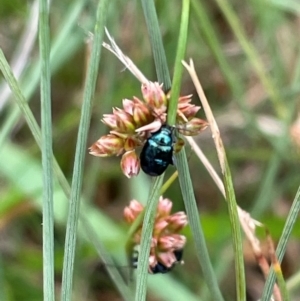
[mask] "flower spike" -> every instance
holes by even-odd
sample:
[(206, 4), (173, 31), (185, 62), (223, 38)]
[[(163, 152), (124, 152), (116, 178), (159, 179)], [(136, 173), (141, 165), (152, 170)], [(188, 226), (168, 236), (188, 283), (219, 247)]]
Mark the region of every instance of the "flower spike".
[[(153, 274), (160, 273), (167, 273), (177, 264), (182, 262), (182, 256), (184, 247), (186, 243), (186, 237), (178, 233), (187, 225), (187, 217), (184, 212), (178, 212), (171, 215), (170, 214), (172, 206), (172, 201), (168, 199), (165, 199), (161, 196), (159, 200), (151, 243), (149, 258), (149, 266), (148, 271)], [(133, 224), (145, 207), (136, 200), (132, 200), (128, 206), (124, 210), (124, 217), (128, 224)], [(136, 268), (138, 259), (142, 228), (142, 224), (133, 236), (132, 239), (134, 244), (132, 258), (132, 264), (134, 268)]]

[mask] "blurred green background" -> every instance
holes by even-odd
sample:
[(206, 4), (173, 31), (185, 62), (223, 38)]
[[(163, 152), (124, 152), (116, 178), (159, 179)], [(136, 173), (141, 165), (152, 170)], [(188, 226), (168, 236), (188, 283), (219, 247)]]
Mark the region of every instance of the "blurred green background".
[[(269, 228), (275, 244), (279, 239), (285, 220), (299, 184), (300, 124), (297, 119), (300, 84), (300, 5), (297, 1), (285, 0), (214, 1), (192, 0), (191, 4), (190, 23), (186, 59), (193, 58), (198, 74), (221, 131), (233, 177), (238, 204)], [(0, 300), (42, 300), (42, 222), (41, 207), (42, 180), (40, 151), (1, 77), (0, 99)], [(59, 1), (53, 0), (51, 4), (52, 94), (54, 154), (66, 177), (71, 180), (87, 62), (90, 54), (89, 32), (95, 19), (96, 1), (87, 0)], [(120, 158), (98, 158), (90, 156), (87, 151), (83, 189), (83, 209), (92, 223), (99, 224), (99, 235), (125, 274), (127, 269), (124, 251), (126, 226), (123, 220), (123, 209), (133, 198), (146, 202), (150, 179), (142, 174), (130, 181), (122, 175), (119, 165)], [(40, 121), (39, 78), (39, 54), (37, 36), (37, 1), (2, 0), (0, 8), (0, 46), (13, 67), (24, 93), (37, 120)], [(191, 155), (189, 163), (196, 197), (212, 261), (219, 278), (222, 292), (227, 300), (234, 300), (235, 290), (230, 231), (226, 205), (221, 194), (196, 156)], [(130, 57), (149, 80), (156, 81), (155, 69), (140, 1), (111, 1), (107, 27), (124, 53)], [(140, 84), (111, 53), (103, 48), (88, 145), (109, 131), (101, 122), (102, 114), (111, 113), (113, 107), (120, 107), (124, 98), (141, 97)], [(80, 227), (76, 257), (73, 300), (121, 300), (95, 250)], [(150, 277), (149, 300), (184, 300), (172, 295), (164, 296), (157, 284), (162, 278), (205, 300), (209, 299), (194, 253), (192, 240), (187, 228), (188, 242), (184, 257), (185, 263), (167, 275)], [(176, 51), (182, 1), (155, 1), (169, 68), (172, 75)], [(60, 289), (67, 208), (67, 200), (57, 184), (55, 190), (55, 266), (57, 293)], [(245, 254), (248, 300), (257, 300), (262, 292), (264, 280), (247, 242), (245, 242)], [(282, 266), (285, 279), (299, 274), (300, 229), (299, 223), (295, 226)], [(218, 162), (209, 128), (195, 139), (220, 174)], [(174, 210), (184, 210), (178, 182), (164, 194), (174, 201)], [(181, 95), (193, 94), (193, 103), (200, 105), (191, 80), (185, 71), (183, 78)], [(257, 233), (267, 257), (268, 247), (263, 229)], [(298, 283), (289, 286), (294, 292), (293, 300), (300, 300), (297, 296)], [(176, 170), (170, 166), (166, 177)], [(200, 109), (198, 117), (206, 118)]]

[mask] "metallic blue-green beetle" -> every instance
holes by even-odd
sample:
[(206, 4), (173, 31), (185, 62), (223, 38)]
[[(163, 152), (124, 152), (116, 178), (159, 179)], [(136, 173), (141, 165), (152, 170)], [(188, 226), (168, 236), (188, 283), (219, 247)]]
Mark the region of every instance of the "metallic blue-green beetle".
[(141, 152), (140, 157), (140, 162), (142, 170), (147, 174), (151, 176), (158, 176), (162, 174), (167, 168), (169, 164), (173, 164), (173, 145), (174, 141), (173, 136), (173, 132), (171, 127), (167, 125), (163, 125), (157, 132), (153, 133), (151, 137), (147, 140)]

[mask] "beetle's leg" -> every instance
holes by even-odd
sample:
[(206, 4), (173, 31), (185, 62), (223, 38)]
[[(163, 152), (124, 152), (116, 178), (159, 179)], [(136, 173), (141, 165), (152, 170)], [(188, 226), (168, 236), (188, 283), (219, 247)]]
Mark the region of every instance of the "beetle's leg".
[(183, 139), (179, 137), (178, 138), (177, 136), (176, 141), (173, 146), (174, 151), (175, 153), (179, 153), (183, 147), (184, 147), (185, 143)]
[(173, 155), (170, 164), (176, 166), (176, 160), (174, 155), (174, 151), (176, 153), (179, 153), (184, 145), (185, 145), (185, 143), (183, 139), (177, 136), (175, 131), (175, 127), (173, 127), (173, 134), (172, 132), (174, 144), (173, 145)]

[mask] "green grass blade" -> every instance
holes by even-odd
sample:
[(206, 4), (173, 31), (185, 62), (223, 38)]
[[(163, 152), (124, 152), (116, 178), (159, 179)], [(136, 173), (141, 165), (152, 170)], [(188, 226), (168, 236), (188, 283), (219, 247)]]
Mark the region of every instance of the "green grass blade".
[(40, 130), (30, 109), (28, 105), (25, 100), (17, 81), (16, 80), (3, 53), (3, 52), (0, 48), (0, 69), (2, 72), (7, 82), (14, 94), (15, 98), (16, 101), (19, 107), (19, 108), (26, 117), (26, 120), (31, 131), (34, 137), (38, 144), (39, 145), (41, 146), (41, 139)]
[(273, 5), (278, 7), (278, 8), (286, 10), (288, 12), (290, 12), (296, 14), (300, 14), (300, 4), (298, 1), (292, 0), (281, 1), (279, 0), (268, 0), (267, 2)]
[(188, 32), (189, 13), (190, 5), (190, 0), (184, 0), (183, 2), (181, 19), (177, 50), (174, 68), (174, 74), (172, 82), (172, 89), (171, 98), (168, 106), (168, 110), (167, 123), (171, 125), (174, 125), (176, 121), (177, 110), (178, 102), (178, 98), (180, 94), (181, 83), (182, 77), (183, 67), (181, 62), (184, 58), (186, 49)]
[(39, 40), (41, 64), (41, 118), (42, 144), (43, 185), (43, 287), (44, 301), (55, 301), (54, 270), (54, 225), (53, 202), (53, 171), (52, 160), (53, 156), (52, 145), (52, 131), (51, 96), (51, 83), (50, 60), (50, 40), (49, 17), (49, 12), (50, 8), (47, 0), (39, 0)]
[(256, 72), (258, 77), (268, 93), (272, 102), (274, 109), (278, 116), (285, 117), (287, 113), (286, 109), (278, 91), (276, 87), (269, 76), (267, 76), (265, 70), (264, 65), (258, 54), (252, 44), (248, 40), (244, 31), (241, 23), (227, 0), (216, 0), (219, 6), (227, 20), (238, 40), (240, 44)]
[(155, 6), (153, 0), (141, 0), (145, 18), (148, 32), (150, 37), (150, 41), (155, 64), (155, 67), (157, 75), (157, 79), (159, 83), (163, 83), (163, 87), (164, 91), (168, 91), (171, 87), (171, 81), (169, 73), (168, 68), (166, 57), (160, 32)]
[[(274, 139), (262, 131), (260, 127), (258, 122), (257, 117), (251, 108), (245, 103), (244, 90), (244, 84), (240, 77), (236, 76), (235, 72), (232, 71), (232, 67), (229, 65), (228, 60), (225, 56), (223, 51), (223, 47), (219, 41), (220, 39), (217, 34), (217, 30), (215, 29), (213, 23), (209, 19), (209, 11), (201, 1), (192, 0), (193, 13), (195, 13), (198, 18), (199, 25), (200, 29), (218, 64), (229, 86), (232, 91), (234, 97), (234, 101), (236, 101), (240, 108), (244, 116), (249, 131), (253, 130), (258, 132), (275, 148), (277, 152), (284, 154), (286, 151), (282, 152), (279, 146)], [(257, 202), (257, 206), (267, 206), (267, 202), (261, 202)], [(297, 68), (300, 64), (296, 64)], [(293, 111), (291, 108), (289, 111)], [(299, 72), (300, 68), (297, 69)]]
[[(151, 294), (161, 297), (157, 300), (172, 301), (178, 300), (199, 301), (206, 301), (198, 297), (198, 293), (194, 293), (188, 288), (184, 284), (181, 280), (176, 280), (175, 277), (170, 277), (166, 275), (162, 274), (163, 275), (156, 275), (152, 277), (149, 277), (149, 286), (152, 290), (151, 289)], [(158, 288), (160, 288), (159, 290), (158, 292)]]
[[(78, 32), (74, 32), (74, 27), (77, 27), (78, 18), (86, 1), (82, 0), (76, 0), (71, 6), (64, 17), (63, 25), (58, 30), (59, 34), (54, 38), (50, 56), (51, 72), (55, 72), (82, 44), (82, 34)], [(22, 91), (26, 99), (30, 100), (30, 98), (38, 86), (40, 78), (40, 63), (36, 62), (28, 72), (26, 73), (21, 85)], [(2, 127), (0, 133), (0, 147), (11, 132), (13, 128), (20, 118), (22, 112), (17, 108), (13, 108), (13, 111), (9, 114)], [(65, 40), (68, 40), (68, 46), (66, 46)]]
[(184, 201), (185, 207), (187, 214), (189, 223), (194, 240), (197, 254), (203, 272), (203, 276), (210, 291), (212, 296), (212, 299), (216, 301), (223, 300), (222, 294), (221, 294), (216, 277), (213, 270), (212, 264), (210, 260), (208, 251), (206, 245), (204, 234), (201, 226), (200, 217), (196, 203), (194, 192), (190, 176), (186, 156), (184, 149), (176, 155), (176, 160), (178, 171), (178, 175)]
[(148, 271), (149, 263), (149, 257), (151, 242), (152, 235), (156, 213), (157, 213), (157, 207), (159, 199), (161, 186), (163, 181), (163, 175), (153, 179), (152, 187), (150, 188), (150, 192), (147, 204), (145, 208), (145, 213), (143, 222), (143, 226), (141, 236), (141, 247), (138, 259), (137, 277), (136, 290), (135, 301), (142, 301), (146, 300), (147, 286)]
[(226, 193), (226, 199), (228, 204), (228, 208), (231, 225), (232, 234), (234, 251), (235, 255), (235, 264), (236, 278), (237, 300), (246, 300), (246, 287), (244, 266), (243, 249), (240, 226), (237, 209), (237, 205), (235, 195), (230, 169), (228, 163), (226, 156), (225, 159), (225, 166), (224, 181), (224, 185)]
[(209, 14), (209, 10), (205, 6), (205, 2), (196, 0), (191, 0), (192, 8), (192, 13), (196, 15), (199, 24), (199, 28), (203, 34), (205, 40), (210, 48), (213, 55), (214, 55), (215, 59), (218, 64), (223, 75), (235, 97), (240, 98), (243, 93), (243, 86), (242, 82), (239, 77), (235, 75), (225, 56), (223, 51), (223, 47), (220, 42), (220, 38), (218, 36), (213, 22), (211, 22)]
[[(116, 286), (124, 301), (132, 301), (134, 297), (128, 285), (127, 285), (119, 272), (117, 267), (112, 259), (112, 257), (108, 252), (105, 247), (101, 239), (95, 239), (97, 236), (94, 226), (93, 228), (86, 218), (81, 215), (80, 220), (83, 225), (84, 230), (89, 239), (89, 241), (93, 243), (101, 260), (105, 265), (105, 267), (110, 276), (111, 279)], [(100, 226), (104, 228), (103, 225)]]
[[(19, 108), (22, 112), (31, 131), (36, 141), (40, 148), (42, 148), (41, 141), (41, 133), (38, 125), (21, 91), (17, 81), (13, 75), (11, 70), (4, 56), (2, 51), (0, 49), (0, 69), (2, 72), (14, 95)], [(54, 171), (55, 175), (59, 182), (66, 197), (69, 198), (71, 190), (69, 184), (56, 160), (54, 159)], [(115, 283), (118, 289), (126, 301), (132, 300), (125, 283), (119, 275), (114, 275), (113, 279), (114, 278), (120, 279), (120, 282)], [(89, 222), (91, 218), (91, 215), (94, 210), (90, 210), (89, 215), (89, 219), (85, 218), (82, 218), (82, 223), (84, 231), (89, 232), (90, 230), (89, 226)], [(20, 153), (12, 155), (12, 150), (8, 151), (11, 159), (21, 157)], [(29, 162), (25, 160), (20, 160), (14, 169), (17, 170), (20, 168), (20, 162)], [(119, 273), (115, 269), (108, 267), (109, 273)], [(97, 242), (95, 238), (91, 242), (97, 250)], [(100, 241), (100, 236), (94, 233), (94, 237), (97, 237)], [(13, 167), (14, 161), (7, 166)], [(28, 183), (26, 185), (26, 189), (30, 189)], [(9, 162), (8, 157), (3, 162)], [(29, 180), (33, 178), (32, 176), (28, 176)], [(109, 228), (112, 228), (112, 225), (109, 225)], [(34, 165), (31, 162), (30, 166)], [(101, 227), (96, 227), (97, 230)], [(23, 171), (24, 178), (26, 178)], [(107, 263), (108, 261), (106, 258), (105, 260)], [(58, 199), (55, 196), (54, 199)]]
[[(21, 150), (17, 144), (13, 144), (7, 141), (0, 151), (0, 173), (1, 177), (13, 183), (13, 189), (16, 189), (20, 195), (17, 200), (18, 203), (22, 203), (24, 194), (32, 201), (31, 204), (41, 210), (42, 206), (41, 198), (42, 188), (41, 167), (37, 159), (26, 150)], [(114, 258), (119, 259), (117, 263), (124, 263), (123, 249), (119, 247), (125, 242), (126, 233), (123, 224), (119, 225), (98, 208), (96, 208), (83, 199), (81, 206), (79, 229), (78, 233), (80, 240), (88, 239), (91, 245), (94, 245), (100, 255), (101, 261), (109, 263), (103, 256), (102, 252), (99, 248), (98, 240), (102, 242), (107, 248), (114, 242), (118, 242), (114, 249), (109, 249), (110, 253), (114, 253)], [(172, 277), (171, 273), (167, 275), (156, 275), (148, 278), (150, 291), (149, 293), (156, 296), (160, 300), (170, 301), (179, 300), (200, 301), (199, 297), (187, 288), (183, 282)], [(64, 224), (68, 209), (67, 197), (61, 188), (56, 184), (54, 187), (55, 194), (54, 195), (55, 202), (54, 204), (55, 220), (58, 225)], [(131, 301), (135, 299), (133, 298), (128, 291), (126, 284), (117, 274), (111, 279), (118, 279), (115, 283), (122, 296), (121, 300)], [(0, 211), (3, 212), (3, 205), (7, 204), (12, 195), (10, 192), (7, 196), (2, 199)], [(115, 269), (115, 264), (106, 268), (113, 268), (113, 272), (118, 273)], [(99, 231), (99, 229), (106, 229), (106, 231)], [(20, 174), (24, 176), (20, 180)], [(16, 206), (16, 202), (12, 205)], [(185, 267), (177, 267), (177, 269)], [(123, 282), (123, 286), (119, 282)]]
[(246, 300), (246, 290), (244, 266), (243, 250), (240, 225), (238, 216), (236, 199), (229, 166), (227, 161), (225, 149), (221, 138), (219, 129), (211, 109), (197, 75), (192, 60), (189, 65), (184, 62), (184, 65), (187, 69), (192, 79), (202, 104), (207, 119), (210, 125), (211, 130), (219, 160), (220, 166), (222, 171), (225, 191), (229, 214), (232, 236), (235, 259), (236, 285), (236, 290), (238, 301)]
[[(183, 6), (179, 41), (178, 42), (178, 47), (175, 65), (176, 70), (174, 76), (174, 81), (172, 84), (172, 105), (171, 109), (172, 115), (168, 119), (169, 123), (174, 124), (177, 106), (177, 101), (179, 94), (182, 69), (179, 65), (179, 63), (184, 56), (186, 45), (188, 22), (188, 17), (190, 2), (188, 1), (184, 1)], [(204, 273), (208, 283), (208, 285), (212, 290), (212, 295), (215, 297), (214, 300), (223, 300), (223, 299), (219, 290), (217, 282), (214, 276), (206, 247), (203, 232), (201, 236), (197, 230), (199, 227), (199, 220), (197, 208), (192, 210), (187, 210), (189, 221), (191, 223), (189, 214), (193, 215), (196, 222), (192, 223), (191, 228), (195, 230), (193, 233), (198, 240), (196, 244), (198, 254), (202, 260), (203, 259), (201, 251), (206, 250), (203, 255), (206, 259), (204, 264), (207, 269)], [(158, 62), (157, 57), (165, 57), (164, 51), (161, 39), (153, 1), (142, 1), (146, 20), (155, 61)], [(159, 82), (161, 77), (165, 90), (168, 90), (165, 80), (169, 80), (166, 76), (168, 69), (166, 59), (162, 62), (156, 63), (156, 68)], [(136, 300), (145, 300), (140, 298), (145, 298), (146, 290), (142, 289), (136, 293)], [(186, 207), (190, 200), (183, 191), (184, 198), (186, 199)], [(140, 277), (148, 277), (145, 275), (138, 273), (138, 282)], [(142, 279), (140, 283), (146, 283), (146, 279)], [(192, 185), (190, 181), (190, 190), (192, 190)], [(137, 290), (139, 290), (139, 282), (137, 285)], [(187, 169), (187, 164), (185, 159), (185, 166)], [(185, 152), (181, 154), (185, 157)], [(193, 195), (194, 204), (196, 203)], [(144, 222), (145, 224), (146, 217), (145, 216)], [(174, 94), (173, 89), (175, 89)], [(213, 284), (211, 288), (211, 284)]]
[[(262, 182), (259, 190), (256, 197), (254, 198), (255, 202), (253, 207), (251, 211), (251, 215), (258, 217), (265, 211), (273, 200), (276, 194), (276, 191), (274, 191), (274, 184), (277, 174), (279, 170), (281, 161), (280, 158), (280, 154), (278, 153), (274, 153), (269, 160), (269, 162), (265, 172), (262, 178)], [(284, 146), (282, 149), (287, 147)]]
[[(141, 237), (141, 249), (138, 261), (136, 290), (135, 301), (141, 301), (145, 300), (147, 291), (147, 284), (149, 260), (149, 253), (153, 229), (155, 217), (163, 179), (163, 175), (154, 179), (153, 180), (153, 184), (151, 188), (145, 212)], [(163, 84), (164, 91), (168, 91), (171, 87), (171, 82), (165, 53), (161, 36), (156, 12), (154, 2), (153, 0), (141, 0), (146, 23), (150, 38), (150, 42), (154, 59), (158, 82)]]
[(276, 269), (273, 265), (273, 268), (275, 272), (277, 278), (278, 284), (279, 289), (282, 297), (282, 300), (286, 301), (290, 301), (291, 300), (290, 295), (288, 291), (287, 286), (285, 280), (283, 276), (282, 270), (280, 264), (278, 264), (280, 263), (276, 264)]
[(82, 186), (84, 162), (87, 145), (87, 138), (91, 116), (93, 95), (95, 90), (97, 78), (105, 24), (107, 14), (108, 0), (100, 1), (97, 10), (96, 24), (94, 30), (94, 37), (91, 55), (84, 92), (84, 97), (80, 122), (78, 133), (73, 174), (70, 201), (70, 205), (66, 233), (62, 285), (61, 301), (71, 301), (72, 289), (73, 275), (75, 256), (77, 229), (79, 216), (81, 191)]
[[(36, 41), (38, 33), (38, 26), (39, 6), (39, 2), (40, 1), (36, 0), (32, 2), (30, 9), (30, 14), (28, 15), (26, 24), (24, 30), (11, 58), (10, 63), (12, 69), (16, 78), (18, 79), (21, 77), (32, 54), (32, 50)], [(2, 83), (0, 86), (0, 111), (2, 111), (4, 106), (6, 105), (10, 95), (10, 89)]]
[[(299, 187), (290, 210), (281, 236), (276, 250), (276, 255), (278, 259), (278, 260), (280, 264), (282, 260), (286, 250), (288, 240), (295, 225), (296, 221), (297, 221), (300, 210), (300, 187)], [(275, 274), (273, 268), (272, 268), (268, 276), (264, 289), (262, 296), (262, 301), (266, 300), (270, 300), (270, 298), (275, 281)]]

